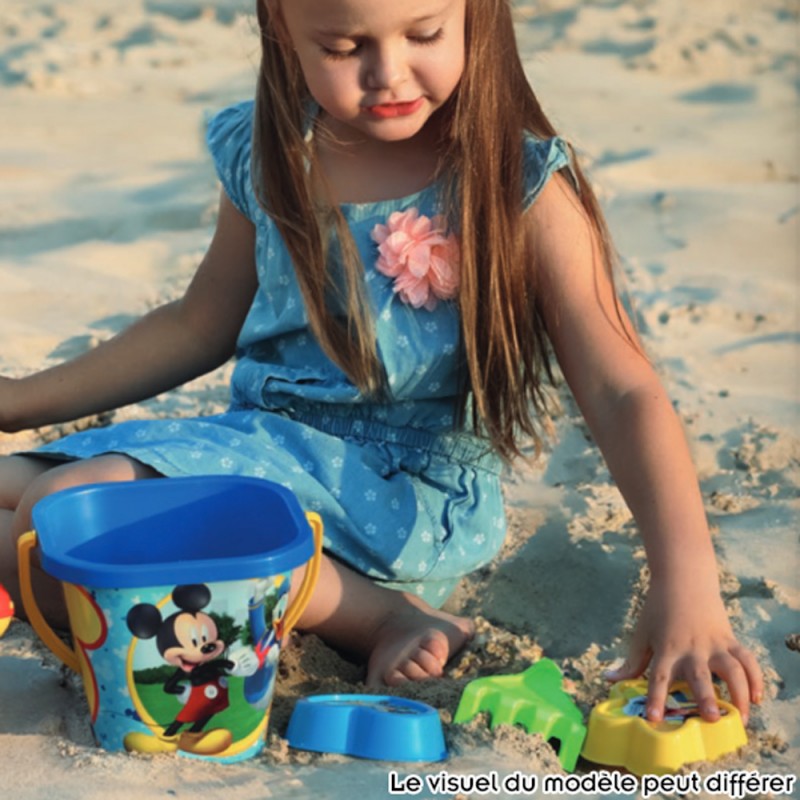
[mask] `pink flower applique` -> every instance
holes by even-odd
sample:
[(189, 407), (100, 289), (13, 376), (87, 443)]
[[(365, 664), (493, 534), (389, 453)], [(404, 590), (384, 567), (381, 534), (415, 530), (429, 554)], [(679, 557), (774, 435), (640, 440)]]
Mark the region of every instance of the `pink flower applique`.
[(439, 300), (446, 300), (455, 297), (459, 284), (459, 262), (460, 252), (458, 242), (454, 234), (447, 232), (444, 216), (438, 215), (431, 218), (420, 214), (415, 207), (402, 212), (393, 212), (389, 217), (386, 225), (376, 223), (370, 235), (378, 245), (379, 256), (375, 267), (383, 274), (394, 279), (394, 292), (399, 294), (401, 299), (415, 308), (423, 307), (430, 311), (435, 308)]

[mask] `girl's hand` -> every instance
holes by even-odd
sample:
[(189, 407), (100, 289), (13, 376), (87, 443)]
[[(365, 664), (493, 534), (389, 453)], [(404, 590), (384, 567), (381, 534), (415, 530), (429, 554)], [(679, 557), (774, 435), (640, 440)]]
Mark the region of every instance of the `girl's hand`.
[(614, 682), (641, 676), (650, 663), (646, 713), (648, 721), (662, 721), (670, 685), (677, 680), (685, 680), (689, 686), (703, 719), (712, 722), (721, 718), (712, 682), (712, 673), (726, 682), (734, 706), (739, 710), (744, 724), (748, 722), (750, 702), (760, 703), (763, 692), (762, 674), (754, 655), (736, 640), (719, 594), (708, 588), (708, 582), (699, 582), (692, 590), (685, 581), (679, 588), (672, 591), (662, 586), (652, 585), (637, 623), (627, 658), (621, 667), (607, 673), (606, 677)]

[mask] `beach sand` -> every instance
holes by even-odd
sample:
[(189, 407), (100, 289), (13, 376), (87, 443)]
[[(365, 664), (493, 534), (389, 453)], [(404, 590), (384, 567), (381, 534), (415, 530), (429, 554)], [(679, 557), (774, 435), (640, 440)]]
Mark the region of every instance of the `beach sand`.
[[(794, 775), (800, 762), (800, 706), (798, 492), (800, 481), (798, 325), (798, 267), (800, 263), (798, 7), (793, 0), (608, 0), (517, 2), (519, 39), (530, 79), (559, 129), (569, 137), (597, 187), (621, 256), (622, 276), (647, 347), (663, 376), (691, 440), (719, 560), (724, 596), (739, 638), (757, 653), (766, 675), (766, 698), (751, 716), (746, 747), (719, 762), (690, 765), (703, 776), (723, 769)], [(0, 15), (0, 181), (0, 374), (19, 376), (72, 356), (117, 332), (147, 309), (182, 292), (209, 240), (219, 188), (202, 142), (206, 115), (253, 92), (259, 49), (248, 1), (82, 0), (58, 4), (41, 0), (5, 0)], [(81, 687), (40, 644), (26, 623), (14, 621), (0, 644), (0, 743), (3, 795), (21, 800), (118, 798), (368, 798), (388, 796), (388, 772), (510, 773), (543, 774), (560, 771), (551, 746), (517, 728), (488, 729), (484, 719), (457, 726), (451, 720), (464, 685), (477, 676), (518, 672), (544, 654), (563, 667), (567, 688), (585, 714), (608, 692), (602, 671), (620, 655), (647, 580), (643, 551), (630, 517), (570, 397), (562, 392), (555, 439), (539, 462), (519, 466), (505, 481), (512, 526), (496, 562), (464, 580), (447, 607), (476, 616), (480, 633), (440, 681), (405, 686), (396, 693), (435, 705), (444, 723), (451, 758), (440, 765), (390, 764), (292, 751), (282, 737), (295, 700), (316, 693), (363, 691), (363, 671), (312, 636), (294, 635), (283, 657), (266, 750), (259, 758), (234, 766), (103, 753), (93, 746)], [(1, 437), (0, 453), (10, 453), (83, 426), (130, 418), (203, 414), (225, 407), (228, 366), (171, 394), (93, 420)]]

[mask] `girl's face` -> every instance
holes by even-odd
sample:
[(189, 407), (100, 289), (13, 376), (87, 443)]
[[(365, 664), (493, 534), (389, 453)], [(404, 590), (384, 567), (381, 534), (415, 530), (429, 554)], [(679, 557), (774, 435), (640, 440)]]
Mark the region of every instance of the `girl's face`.
[(281, 0), (280, 9), (292, 45), (296, 51), (310, 94), (334, 123), (333, 129), (341, 136), (360, 134), (385, 142), (402, 141), (420, 132), (433, 113), (445, 103), (458, 85), (464, 66), (465, 0)]

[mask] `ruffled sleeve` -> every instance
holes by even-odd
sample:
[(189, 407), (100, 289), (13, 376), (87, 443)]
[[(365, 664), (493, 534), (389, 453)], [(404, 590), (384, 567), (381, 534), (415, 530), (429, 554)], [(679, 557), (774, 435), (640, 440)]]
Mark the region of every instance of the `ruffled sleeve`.
[(527, 210), (533, 203), (540, 193), (550, 176), (555, 172), (564, 168), (571, 169), (571, 159), (569, 147), (565, 140), (560, 137), (555, 137), (548, 139), (538, 139), (530, 133), (526, 133), (523, 148), (524, 161), (523, 204), (523, 209)]
[(226, 108), (212, 116), (207, 123), (206, 142), (218, 176), (227, 195), (240, 212), (253, 221), (258, 208), (253, 188), (251, 169), (251, 159), (253, 116), (253, 101), (246, 101)]

